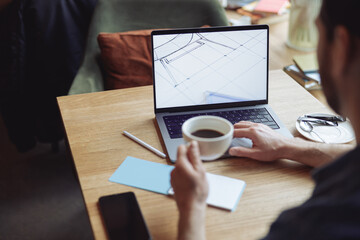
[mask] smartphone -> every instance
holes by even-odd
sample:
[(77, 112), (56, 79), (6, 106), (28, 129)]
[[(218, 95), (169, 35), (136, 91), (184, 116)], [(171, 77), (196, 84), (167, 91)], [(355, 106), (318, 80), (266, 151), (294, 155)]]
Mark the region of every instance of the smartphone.
[(134, 193), (131, 192), (124, 193), (100, 197), (99, 202), (100, 209), (107, 231), (110, 240), (131, 240), (150, 240), (151, 238), (150, 234), (147, 227)]

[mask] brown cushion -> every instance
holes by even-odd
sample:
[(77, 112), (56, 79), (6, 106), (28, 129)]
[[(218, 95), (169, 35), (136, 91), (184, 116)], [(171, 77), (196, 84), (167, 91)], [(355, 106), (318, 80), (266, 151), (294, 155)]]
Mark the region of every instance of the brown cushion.
[(152, 69), (151, 46), (151, 41), (150, 36), (152, 30), (137, 30), (139, 31), (134, 31), (119, 33), (100, 33), (98, 36), (98, 43), (101, 50), (101, 56), (105, 73), (105, 89), (116, 89), (148, 85), (152, 85)]

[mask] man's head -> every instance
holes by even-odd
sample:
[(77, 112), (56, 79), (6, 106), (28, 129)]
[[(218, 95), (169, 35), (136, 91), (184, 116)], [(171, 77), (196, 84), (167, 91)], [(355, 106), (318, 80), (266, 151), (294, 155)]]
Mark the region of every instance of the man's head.
[(342, 1), (334, 0), (324, 0), (317, 23), (319, 31), (319, 40), (318, 51), (319, 69), (322, 80), (324, 93), (327, 98), (329, 105), (338, 113), (346, 114), (347, 98), (349, 87), (354, 88), (360, 87), (360, 29), (357, 18), (360, 11), (360, 0), (346, 0)]

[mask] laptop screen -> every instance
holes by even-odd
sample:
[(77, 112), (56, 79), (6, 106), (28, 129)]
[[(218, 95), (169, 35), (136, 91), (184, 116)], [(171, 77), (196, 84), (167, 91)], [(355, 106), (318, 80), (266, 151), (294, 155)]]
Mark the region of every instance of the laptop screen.
[(228, 27), (172, 30), (154, 31), (152, 35), (155, 110), (193, 107), (199, 109), (215, 105), (229, 106), (242, 105), (249, 103), (259, 102), (267, 103), (268, 89), (268, 26), (249, 26), (245, 27)]

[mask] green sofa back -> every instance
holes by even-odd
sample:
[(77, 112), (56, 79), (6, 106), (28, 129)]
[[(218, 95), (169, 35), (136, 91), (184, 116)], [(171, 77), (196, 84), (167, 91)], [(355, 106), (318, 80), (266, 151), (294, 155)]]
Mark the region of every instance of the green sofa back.
[(224, 26), (229, 24), (224, 11), (218, 0), (98, 0), (89, 29), (87, 43), (83, 62), (75, 78), (71, 88), (68, 94), (75, 94), (99, 91), (103, 91), (103, 77), (101, 73), (101, 68), (100, 51), (97, 41), (97, 37), (100, 32), (120, 32), (144, 29), (179, 28), (200, 27), (204, 25), (217, 26)]

